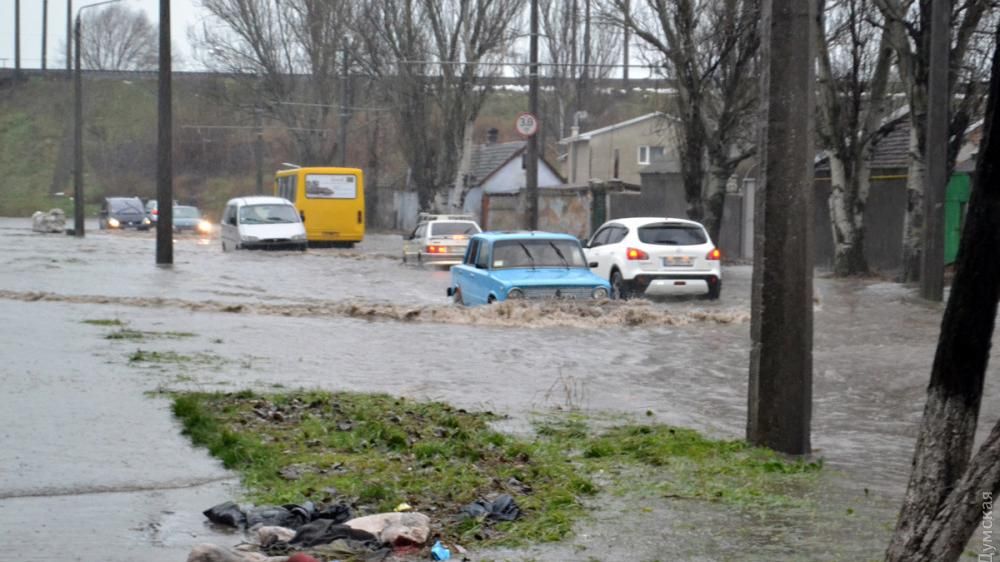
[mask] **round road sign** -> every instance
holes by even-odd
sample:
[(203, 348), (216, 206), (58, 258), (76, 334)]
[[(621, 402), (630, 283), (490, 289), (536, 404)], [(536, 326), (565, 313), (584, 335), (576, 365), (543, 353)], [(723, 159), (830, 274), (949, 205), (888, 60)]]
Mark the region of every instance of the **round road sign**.
[(539, 124), (537, 117), (533, 114), (529, 112), (522, 112), (517, 116), (516, 123), (516, 129), (519, 134), (524, 137), (530, 137), (536, 134), (538, 130)]

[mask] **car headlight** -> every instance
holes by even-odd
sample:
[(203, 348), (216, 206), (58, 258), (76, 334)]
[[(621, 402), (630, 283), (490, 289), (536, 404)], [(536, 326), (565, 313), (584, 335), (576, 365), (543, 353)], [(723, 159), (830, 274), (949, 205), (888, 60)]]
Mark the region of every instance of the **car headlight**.
[(596, 287), (592, 292), (592, 298), (597, 299), (603, 299), (608, 297), (608, 290), (603, 287)]
[(152, 223), (148, 217), (144, 217), (143, 219), (143, 223), (144, 225), (148, 225)]
[(120, 221), (117, 219), (112, 217), (108, 219), (107, 224), (113, 228), (116, 228), (120, 226)]
[(508, 291), (507, 296), (508, 299), (519, 299), (524, 298), (524, 293), (522, 289), (517, 288), (513, 288)]
[(197, 230), (202, 233), (208, 233), (211, 231), (212, 227), (211, 223), (205, 220), (200, 220), (197, 225)]
[(245, 235), (241, 237), (241, 240), (247, 242), (252, 242), (257, 241), (260, 239), (259, 238), (255, 236)]
[(296, 234), (291, 236), (291, 239), (299, 241), (307, 239), (305, 234)]

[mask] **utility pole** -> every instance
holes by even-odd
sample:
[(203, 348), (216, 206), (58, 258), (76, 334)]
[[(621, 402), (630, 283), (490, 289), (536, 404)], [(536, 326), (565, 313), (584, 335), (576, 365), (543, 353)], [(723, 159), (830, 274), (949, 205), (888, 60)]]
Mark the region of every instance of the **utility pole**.
[[(527, 150), (526, 177), (527, 194), (529, 201), (529, 230), (537, 230), (539, 226), (538, 195), (538, 136), (537, 131), (528, 138)], [(531, 0), (530, 39), (529, 101), (530, 113), (537, 118), (538, 112), (538, 93), (539, 87), (538, 64), (538, 49), (539, 15), (538, 0)]]
[(21, 75), (20, 41), (20, 0), (15, 0), (15, 79), (20, 79)]
[(341, 80), (341, 86), (338, 143), (338, 165), (344, 167), (347, 165), (346, 154), (347, 132), (348, 120), (349, 115), (348, 110), (349, 80), (348, 76), (349, 66), (349, 55), (346, 43), (343, 46), (343, 54)]
[(82, 131), (83, 124), (82, 111), (82, 91), (80, 35), (81, 31), (81, 24), (79, 14), (77, 14), (74, 31), (75, 53), (74, 98), (74, 226), (74, 235), (79, 238), (83, 238), (85, 233), (84, 216)]
[(158, 107), (157, 180), (158, 213), (156, 244), (156, 265), (173, 265), (173, 223), (172, 123), (172, 110), (170, 0), (160, 0), (159, 35)]
[(813, 216), (814, 108), (815, 20), (816, 2), (797, 0), (763, 0), (761, 16), (761, 89), (762, 103), (760, 140), (761, 184), (758, 193), (752, 293), (751, 350), (747, 436), (749, 442), (789, 454), (808, 454), (811, 447), (813, 307)]
[(263, 134), (261, 124), (260, 108), (258, 104), (255, 104), (253, 113), (254, 121), (255, 142), (254, 147), (254, 154), (256, 169), (256, 194), (263, 195), (263, 138)]
[(42, 9), (42, 29), (41, 52), (41, 69), (44, 71), (47, 67), (47, 26), (48, 4), (48, 0), (43, 0)]
[(928, 85), (928, 105), (925, 161), (927, 171), (924, 198), (924, 228), (922, 234), (920, 289), (921, 297), (927, 300), (939, 302), (943, 299), (944, 275), (944, 231), (943, 227), (945, 195), (948, 181), (947, 174), (948, 117), (949, 109), (949, 64), (951, 0), (933, 0), (931, 4)]
[[(629, 45), (630, 37), (629, 28), (626, 24), (623, 28), (623, 88), (627, 94), (629, 87)], [(626, 0), (624, 5), (626, 14), (630, 14), (630, 0)]]
[(72, 35), (71, 28), (73, 19), (72, 16), (72, 0), (66, 0), (67, 11), (66, 14), (66, 67), (67, 75), (72, 71)]

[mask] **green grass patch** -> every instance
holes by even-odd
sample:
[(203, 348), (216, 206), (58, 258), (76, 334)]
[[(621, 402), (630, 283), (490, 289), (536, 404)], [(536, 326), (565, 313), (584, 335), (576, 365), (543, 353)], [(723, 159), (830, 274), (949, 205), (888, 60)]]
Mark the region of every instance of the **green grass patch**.
[(82, 323), (91, 325), (107, 327), (120, 327), (125, 326), (124, 322), (118, 319), (87, 319), (82, 321)]
[(205, 353), (199, 353), (187, 355), (171, 351), (151, 351), (138, 349), (128, 355), (128, 361), (133, 364), (140, 363), (167, 364), (216, 364), (221, 363), (222, 358), (216, 355)]
[[(571, 534), (574, 523), (587, 513), (583, 500), (601, 490), (596, 479), (613, 492), (639, 488), (654, 494), (726, 503), (742, 507), (782, 506), (799, 500), (781, 492), (809, 484), (821, 468), (820, 464), (787, 461), (773, 452), (748, 446), (744, 442), (710, 440), (691, 430), (658, 425), (619, 425), (602, 431), (592, 430), (582, 416), (550, 418), (537, 425), (537, 437), (526, 440), (492, 430), (493, 414), (468, 412), (442, 403), (423, 403), (382, 395), (306, 391), (261, 395), (246, 391), (238, 393), (174, 393), (173, 413), (182, 421), (184, 433), (242, 476), (251, 501), (277, 504), (309, 500), (354, 502), (363, 513), (389, 511), (402, 501), (435, 518), (444, 538), (466, 544), (502, 543), (513, 544), (559, 540)], [(516, 522), (498, 523), (454, 518), (464, 504), (499, 491), (512, 494), (523, 511)]]

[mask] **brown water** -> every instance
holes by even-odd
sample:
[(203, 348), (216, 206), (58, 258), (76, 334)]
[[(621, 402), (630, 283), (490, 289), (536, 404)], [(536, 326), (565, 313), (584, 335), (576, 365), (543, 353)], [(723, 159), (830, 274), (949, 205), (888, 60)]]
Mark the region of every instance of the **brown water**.
[[(167, 401), (145, 393), (161, 388), (227, 389), (289, 387), (381, 391), (507, 413), (523, 427), (534, 413), (563, 409), (641, 417), (650, 409), (656, 420), (693, 427), (718, 436), (741, 437), (745, 423), (749, 321), (749, 267), (725, 268), (723, 298), (715, 303), (693, 299), (617, 304), (516, 304), (472, 310), (450, 305), (444, 294), (449, 273), (404, 266), (397, 259), (399, 236), (373, 235), (355, 250), (325, 250), (296, 253), (221, 253), (217, 243), (178, 239), (174, 268), (154, 267), (152, 235), (95, 232), (84, 240), (32, 234), (26, 221), (0, 219), (0, 385), (0, 543), (3, 560), (184, 560), (190, 545), (207, 540), (227, 545), (240, 540), (205, 527), (199, 511), (239, 493), (232, 476), (202, 450), (192, 449), (169, 414)], [(596, 499), (594, 516), (567, 543), (483, 554), (510, 560), (721, 560), (725, 559), (862, 560), (881, 556), (904, 485), (942, 308), (917, 302), (909, 290), (890, 283), (817, 279), (813, 441), (827, 467), (814, 510), (750, 514), (707, 503), (634, 497)], [(103, 339), (110, 329), (80, 323), (85, 319), (120, 318), (138, 330), (194, 332), (196, 337), (128, 342)], [(208, 359), (188, 367), (128, 365), (127, 356), (138, 348), (200, 355)], [(995, 421), (1000, 393), (988, 384), (983, 427)]]

